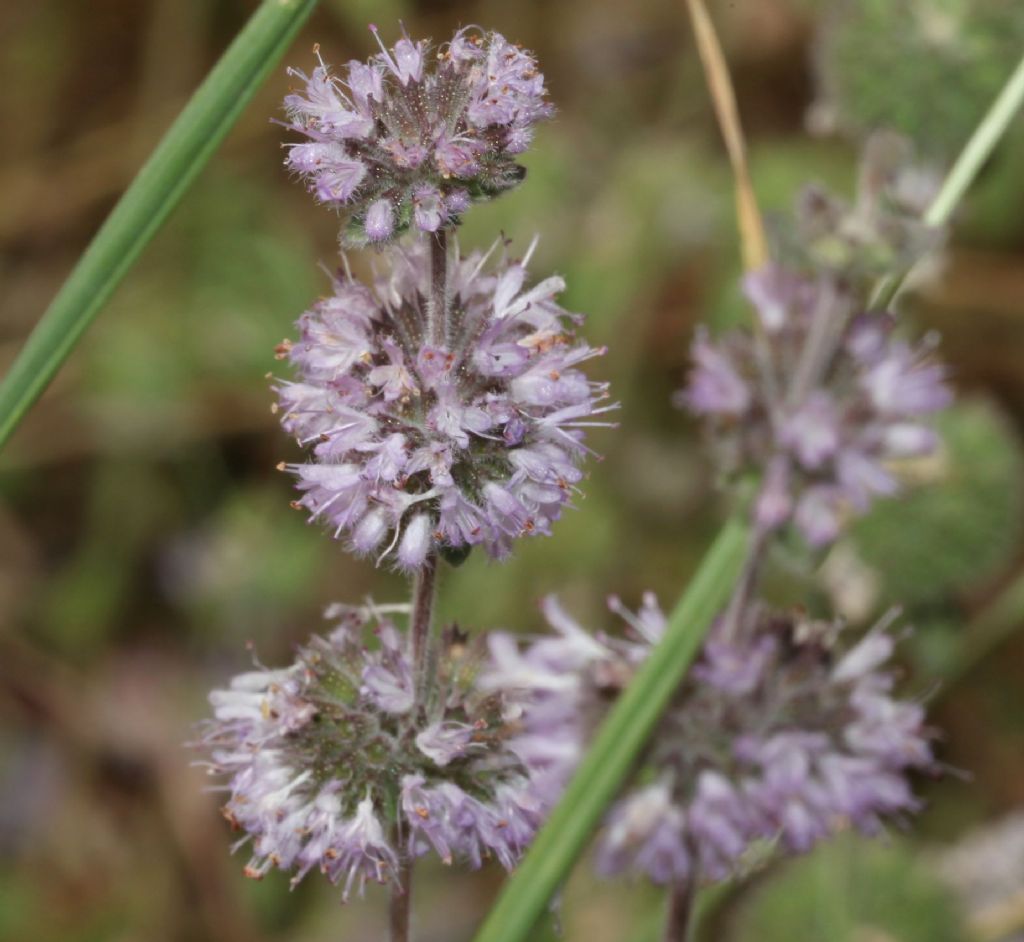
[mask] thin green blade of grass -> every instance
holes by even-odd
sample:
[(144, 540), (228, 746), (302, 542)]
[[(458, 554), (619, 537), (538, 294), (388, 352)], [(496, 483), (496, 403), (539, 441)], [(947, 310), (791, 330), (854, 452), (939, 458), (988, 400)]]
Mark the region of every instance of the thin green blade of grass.
[(653, 728), (699, 649), (712, 620), (728, 599), (742, 566), (747, 551), (748, 527), (735, 518), (722, 529), (670, 617), (662, 639), (600, 727), (587, 754), (560, 801), (511, 880), (507, 884), (475, 938), (475, 942), (520, 942), (528, 937), (552, 896), (566, 879), (610, 803), (628, 777)]
[(208, 161), (316, 5), (317, 0), (264, 0), (192, 97), (116, 205), (41, 318), (0, 385), (0, 449), (4, 445), (77, 344), (90, 323)]
[[(1022, 57), (954, 163), (934, 199), (923, 215), (923, 221), (930, 226), (939, 227), (946, 225), (959, 204), (1024, 104), (1024, 57)], [(882, 280), (871, 303), (877, 307), (887, 307), (894, 301), (910, 271), (902, 271)]]

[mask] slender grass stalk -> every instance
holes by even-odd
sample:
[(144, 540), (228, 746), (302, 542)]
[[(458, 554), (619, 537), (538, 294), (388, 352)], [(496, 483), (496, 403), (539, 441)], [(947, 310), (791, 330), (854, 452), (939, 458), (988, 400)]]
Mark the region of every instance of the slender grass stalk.
[(968, 623), (961, 635), (955, 659), (947, 670), (942, 673), (942, 686), (938, 693), (940, 697), (948, 694), (960, 680), (968, 674), (982, 661), (1024, 627), (1024, 573), (1020, 573)]
[(638, 754), (700, 647), (713, 618), (727, 600), (742, 567), (748, 544), (747, 525), (733, 518), (720, 533), (670, 617), (664, 637), (607, 716), (558, 806), (538, 835), (512, 880), (508, 883), (476, 937), (474, 942), (519, 942), (528, 937), (552, 896), (568, 875), (611, 802), (631, 772)]
[[(1006, 132), (1011, 122), (1024, 104), (1024, 56), (1020, 61), (959, 155), (932, 202), (923, 215), (923, 221), (930, 226), (939, 227), (947, 223), (956, 207), (977, 176), (982, 166)], [(910, 272), (905, 270), (883, 280), (876, 292), (872, 304), (878, 307), (890, 306)]]
[(686, 0), (711, 99), (733, 171), (737, 219), (745, 270), (758, 270), (767, 262), (769, 254), (763, 222), (749, 171), (746, 146), (735, 95), (727, 64), (713, 24), (703, 0)]
[(990, 155), (1024, 102), (1024, 56), (1021, 60), (960, 154), (944, 181), (938, 193), (924, 215), (924, 221), (931, 226), (939, 226), (945, 224), (976, 177), (982, 165)]
[(0, 444), (1, 448), (78, 343), (87, 327), (188, 189), (316, 5), (316, 0), (264, 0), (193, 96), (129, 186), (45, 312), (0, 385)]

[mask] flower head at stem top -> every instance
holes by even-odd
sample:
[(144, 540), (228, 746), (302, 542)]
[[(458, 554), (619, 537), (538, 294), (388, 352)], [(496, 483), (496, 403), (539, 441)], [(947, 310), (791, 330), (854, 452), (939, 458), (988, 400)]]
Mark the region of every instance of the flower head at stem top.
[(366, 62), (350, 61), (340, 78), (322, 61), (310, 75), (292, 70), (303, 86), (284, 99), (290, 127), (307, 140), (290, 145), (286, 164), (303, 178), (318, 201), (344, 210), (349, 217), (344, 239), (351, 245), (387, 242), (410, 228), (431, 233), (458, 221), (473, 202), (488, 199), (517, 185), (526, 173), (515, 158), (530, 146), (535, 123), (552, 115), (542, 75), (533, 56), (497, 33), (468, 28), (459, 30), (450, 41), (432, 52), (428, 42), (401, 38), (391, 47), (385, 46), (375, 27), (370, 27), (381, 51)]
[(223, 781), (225, 818), (244, 835), (235, 847), (250, 846), (246, 875), (258, 879), (274, 868), (292, 872), (294, 885), (314, 867), (342, 886), (345, 899), (368, 882), (390, 883), (400, 893), (402, 863), (434, 850), (446, 864), (458, 860), (477, 868), (491, 855), (511, 869), (524, 849), (553, 797), (525, 760), (506, 744), (514, 730), (502, 690), (480, 690), (475, 679), (483, 651), (453, 628), (438, 638), (430, 686), (418, 688), (412, 637), (400, 633), (390, 614), (398, 607), (369, 605), (331, 607), (327, 614), (336, 624), (327, 636), (316, 636), (299, 649), (293, 665), (280, 669), (259, 668), (236, 676), (227, 687), (210, 694), (214, 717), (201, 726), (198, 747), (208, 754), (207, 771)]
[(577, 465), (587, 452), (582, 433), (615, 406), (607, 403), (607, 385), (588, 380), (578, 366), (603, 352), (577, 339), (573, 327), (580, 319), (562, 309), (555, 300), (565, 283), (555, 276), (527, 288), (526, 266), (533, 247), (522, 260), (503, 258), (488, 268), (488, 255), (447, 253), (432, 236), (430, 244), (391, 249), (388, 272), (370, 289), (343, 272), (335, 281), (332, 293), (299, 319), (300, 339), (281, 348), (300, 374), (297, 381), (278, 384), (284, 427), (312, 450), (310, 461), (286, 466), (296, 475), (302, 495), (297, 503), (349, 541), (356, 552), (391, 560), (406, 571), (418, 569), (432, 552), (461, 555), (477, 544), (497, 558), (507, 555), (516, 537), (548, 533), (583, 476)]
[(915, 243), (920, 250), (929, 240), (912, 235), (925, 228), (904, 213), (879, 206), (879, 171), (864, 174), (861, 198), (852, 210), (819, 194), (802, 203), (803, 255), (791, 248), (788, 259), (747, 274), (742, 285), (756, 317), (753, 329), (733, 331), (716, 340), (699, 330), (693, 346), (693, 365), (688, 384), (675, 400), (702, 418), (725, 471), (759, 473), (762, 486), (753, 511), (758, 528), (767, 532), (791, 521), (813, 547), (835, 541), (848, 514), (865, 512), (876, 497), (892, 495), (899, 489), (898, 462), (932, 453), (939, 444), (929, 419), (951, 401), (945, 369), (935, 355), (936, 337), (916, 342), (906, 339), (892, 313), (870, 308), (874, 249), (883, 244), (887, 258)]
[[(848, 825), (870, 835), (920, 808), (907, 782), (907, 772), (936, 768), (922, 706), (893, 696), (894, 673), (884, 668), (894, 649), (890, 615), (857, 642), (846, 642), (840, 625), (774, 611), (754, 602), (743, 611), (741, 630), (730, 640), (714, 627), (701, 655), (654, 732), (631, 788), (612, 806), (598, 842), (597, 867), (604, 875), (641, 871), (656, 883), (676, 886), (726, 879), (740, 867), (755, 843), (768, 841), (797, 854)], [(647, 596), (639, 613), (630, 612), (614, 597), (609, 605), (627, 621), (628, 636), (591, 635), (550, 598), (544, 612), (556, 633), (522, 648), (509, 636), (492, 636), (492, 663), (480, 682), (518, 700), (522, 731), (509, 745), (540, 774), (563, 782), (575, 767), (589, 733), (650, 654), (664, 632), (665, 620), (653, 596)]]

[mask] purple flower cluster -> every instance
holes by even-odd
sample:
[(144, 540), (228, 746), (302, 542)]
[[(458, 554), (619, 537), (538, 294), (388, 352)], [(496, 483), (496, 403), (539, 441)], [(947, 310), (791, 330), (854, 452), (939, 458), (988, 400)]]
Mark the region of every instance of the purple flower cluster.
[(837, 538), (845, 514), (864, 512), (876, 496), (891, 495), (899, 489), (892, 463), (901, 459), (927, 455), (938, 443), (927, 419), (950, 402), (944, 367), (935, 359), (933, 338), (914, 344), (898, 336), (893, 316), (882, 312), (859, 312), (849, 297), (828, 278), (813, 278), (771, 265), (746, 277), (745, 290), (759, 320), (754, 331), (735, 331), (716, 341), (699, 332), (693, 347), (694, 365), (687, 385), (676, 401), (705, 418), (728, 471), (764, 471), (762, 489), (756, 505), (756, 521), (767, 531), (792, 520), (811, 546), (823, 546)]
[(282, 382), (278, 388), (284, 427), (312, 450), (312, 460), (286, 467), (296, 475), (303, 494), (297, 503), (330, 525), (336, 537), (346, 533), (355, 552), (390, 557), (404, 570), (418, 569), (433, 551), (457, 554), (479, 544), (497, 559), (506, 555), (517, 536), (548, 533), (582, 476), (577, 464), (586, 451), (582, 430), (608, 409), (606, 385), (589, 381), (577, 366), (602, 352), (575, 339), (571, 327), (577, 320), (554, 300), (565, 284), (556, 276), (526, 288), (526, 261), (504, 260), (488, 273), (486, 256), (448, 257), (446, 316), (434, 343), (427, 331), (431, 257), (422, 244), (403, 250), (393, 248), (389, 275), (371, 289), (345, 274), (336, 278), (333, 293), (299, 318), (300, 339), (283, 350), (301, 375), (298, 382)]
[[(408, 642), (386, 614), (399, 607), (367, 607), (334, 606), (327, 616), (339, 618), (337, 627), (326, 637), (313, 636), (288, 669), (259, 669), (234, 677), (228, 689), (211, 693), (214, 718), (203, 725), (199, 746), (210, 754), (209, 774), (226, 777), (224, 815), (234, 827), (246, 832), (235, 848), (251, 842), (252, 855), (245, 874), (258, 879), (272, 868), (294, 871), (293, 886), (315, 867), (343, 888), (344, 898), (370, 881), (395, 883), (402, 854), (418, 856), (433, 848), (447, 864), (457, 859), (477, 868), (490, 855), (511, 869), (533, 835), (545, 806), (530, 783), (528, 767), (504, 743), (510, 733), (500, 690), (480, 694), (473, 684), (478, 656), (462, 637), (451, 631), (445, 638), (432, 695), (417, 699)], [(364, 642), (371, 626), (378, 644), (370, 650)]]
[[(637, 784), (613, 806), (598, 845), (597, 868), (606, 875), (638, 870), (662, 885), (724, 878), (732, 873), (756, 841), (777, 841), (791, 852), (802, 852), (849, 824), (870, 835), (879, 832), (885, 819), (918, 809), (907, 782), (907, 770), (934, 767), (922, 706), (892, 697), (894, 674), (883, 669), (895, 642), (883, 622), (846, 651), (838, 649), (838, 626), (770, 614), (755, 605), (745, 613), (741, 632), (733, 640), (714, 633), (653, 736)], [(520, 649), (511, 636), (497, 635), (491, 639), (492, 664), (480, 683), (516, 698), (522, 729), (508, 746), (541, 775), (563, 782), (578, 758), (590, 728), (629, 680), (664, 630), (664, 617), (651, 596), (636, 616), (612, 599), (612, 608), (629, 620), (633, 639), (590, 635), (549, 599), (544, 611), (557, 634)]]
[(514, 158), (529, 147), (536, 122), (551, 115), (543, 79), (533, 56), (496, 33), (462, 29), (431, 58), (428, 43), (403, 37), (389, 50), (373, 30), (382, 51), (367, 62), (349, 62), (344, 82), (322, 63), (309, 75), (293, 70), (305, 87), (284, 99), (291, 127), (309, 140), (290, 145), (286, 165), (304, 177), (319, 201), (346, 209), (351, 217), (346, 239), (355, 244), (386, 242), (413, 225), (423, 232), (433, 232), (456, 220), (476, 200), (489, 198), (517, 184), (526, 173)]

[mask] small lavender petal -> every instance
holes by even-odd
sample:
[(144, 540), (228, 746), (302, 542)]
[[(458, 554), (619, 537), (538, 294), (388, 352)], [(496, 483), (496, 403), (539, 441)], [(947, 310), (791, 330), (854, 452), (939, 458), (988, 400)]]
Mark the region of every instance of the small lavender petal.
[(413, 192), (414, 217), (417, 227), (424, 232), (436, 232), (447, 221), (442, 196), (438, 189), (429, 185), (422, 185)]
[(838, 451), (840, 445), (840, 431), (839, 417), (833, 400), (826, 392), (819, 390), (810, 394), (797, 410), (792, 414), (781, 430), (780, 440), (784, 447), (789, 448), (804, 467), (809, 470), (817, 470)]
[(754, 517), (758, 527), (765, 531), (771, 531), (782, 525), (792, 516), (793, 502), (790, 492), (791, 478), (788, 461), (781, 457), (776, 457), (769, 465), (755, 503)]
[(809, 487), (797, 504), (794, 518), (794, 522), (811, 546), (822, 547), (834, 541), (840, 532), (841, 510), (841, 494), (837, 489), (824, 486)]
[(693, 345), (694, 368), (690, 375), (689, 384), (683, 395), (684, 402), (697, 414), (720, 414), (736, 416), (743, 414), (751, 404), (751, 392), (726, 354), (710, 342), (704, 333), (698, 333)]
[(364, 226), (367, 237), (371, 242), (382, 242), (390, 238), (394, 230), (395, 221), (394, 216), (394, 208), (390, 200), (383, 198), (371, 203), (367, 209)]

